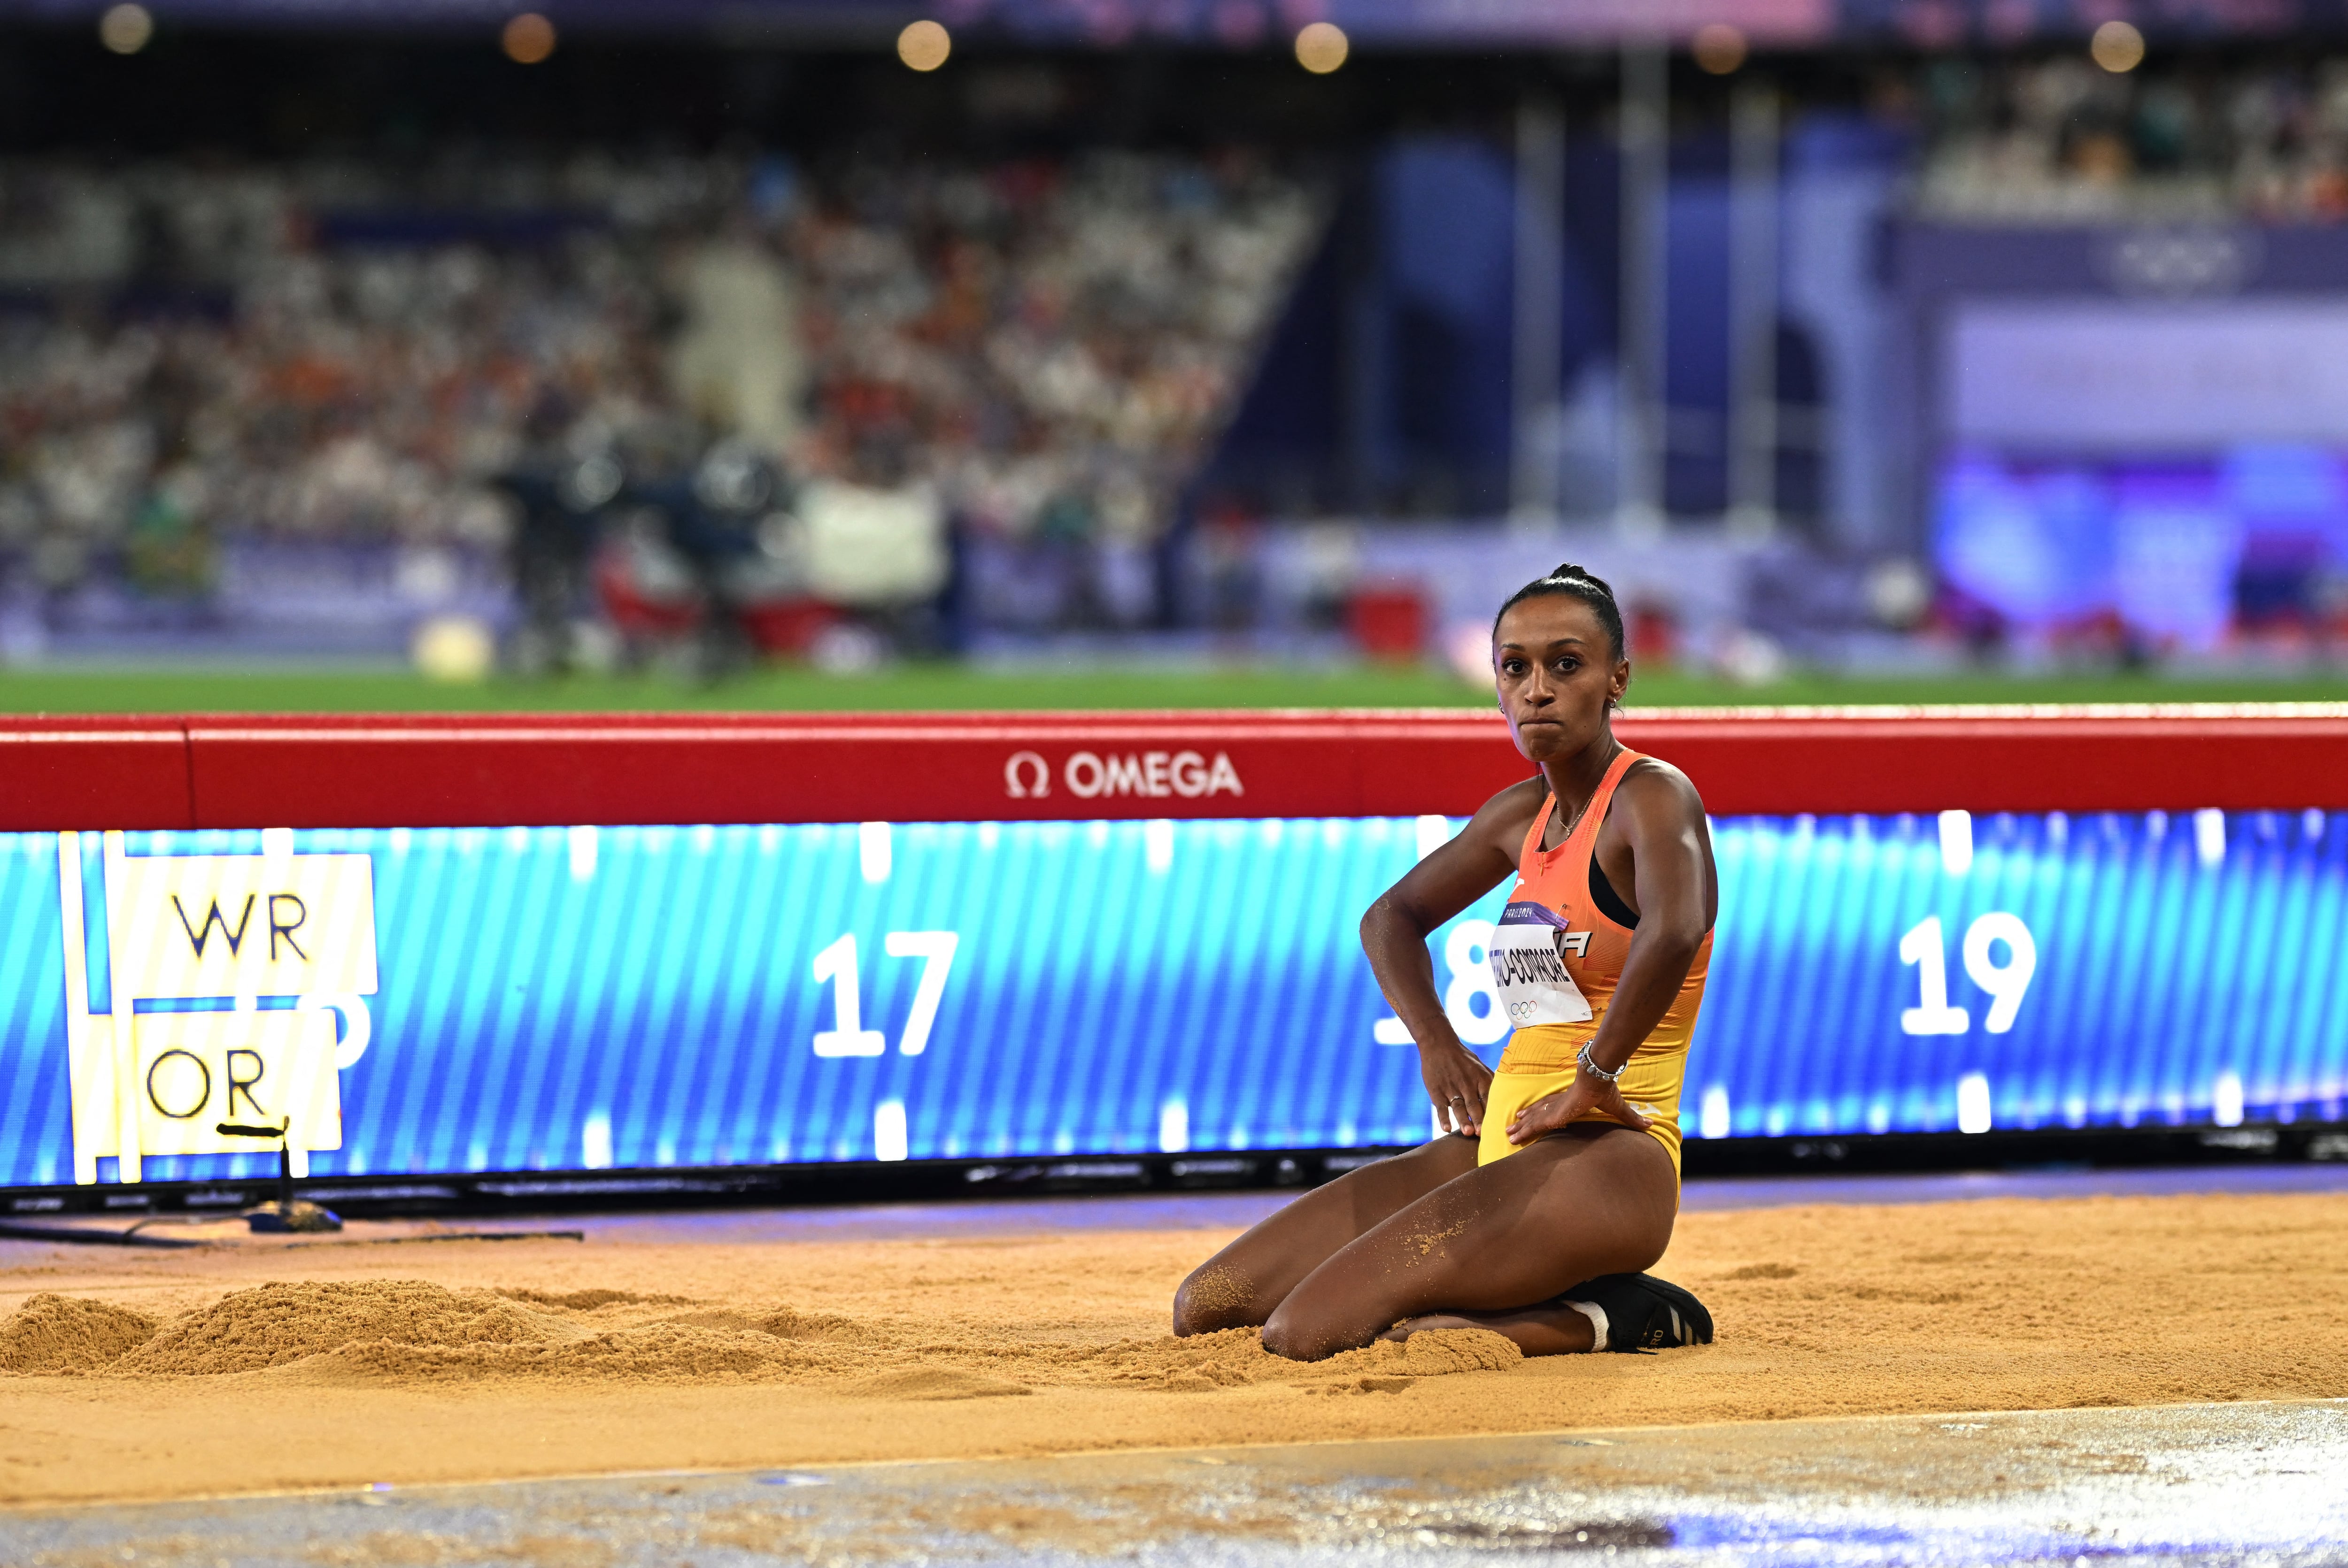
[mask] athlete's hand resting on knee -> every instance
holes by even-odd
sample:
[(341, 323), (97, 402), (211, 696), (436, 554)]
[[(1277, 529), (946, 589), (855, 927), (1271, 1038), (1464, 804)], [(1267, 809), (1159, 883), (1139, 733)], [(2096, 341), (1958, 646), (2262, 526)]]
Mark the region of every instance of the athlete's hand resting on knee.
[(1423, 1047), (1420, 1051), (1422, 1079), (1435, 1110), (1437, 1125), (1469, 1136), (1478, 1136), (1493, 1074), (1491, 1070), (1463, 1045), (1455, 1042), (1446, 1046)]
[(1533, 1102), (1520, 1109), (1506, 1129), (1510, 1143), (1522, 1147), (1593, 1112), (1638, 1131), (1646, 1131), (1650, 1119), (1624, 1100), (1617, 1085), (1583, 1073), (1563, 1090)]

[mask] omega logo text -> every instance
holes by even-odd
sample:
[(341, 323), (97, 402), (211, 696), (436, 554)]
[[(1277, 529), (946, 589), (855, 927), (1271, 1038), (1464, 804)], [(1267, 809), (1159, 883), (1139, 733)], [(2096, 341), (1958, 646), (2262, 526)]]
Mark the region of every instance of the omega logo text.
[(1201, 798), (1222, 793), (1242, 795), (1246, 792), (1226, 753), (1217, 752), (1210, 762), (1200, 753), (1187, 750), (1176, 753), (1156, 752), (1102, 757), (1087, 751), (1074, 753), (1064, 764), (1063, 776), (1069, 790), (1082, 799), (1123, 796)]

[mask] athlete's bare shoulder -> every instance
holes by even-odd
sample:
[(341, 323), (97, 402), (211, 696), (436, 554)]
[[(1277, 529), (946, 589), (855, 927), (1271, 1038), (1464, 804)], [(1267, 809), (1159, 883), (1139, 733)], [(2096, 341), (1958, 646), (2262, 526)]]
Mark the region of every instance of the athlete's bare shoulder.
[(1520, 850), (1525, 836), (1548, 794), (1545, 779), (1538, 774), (1495, 793), (1479, 809), (1457, 837), (1499, 854), (1513, 865)]
[(1637, 812), (1682, 814), (1701, 819), (1706, 813), (1701, 797), (1691, 779), (1676, 766), (1653, 756), (1643, 756), (1626, 770), (1616, 792)]

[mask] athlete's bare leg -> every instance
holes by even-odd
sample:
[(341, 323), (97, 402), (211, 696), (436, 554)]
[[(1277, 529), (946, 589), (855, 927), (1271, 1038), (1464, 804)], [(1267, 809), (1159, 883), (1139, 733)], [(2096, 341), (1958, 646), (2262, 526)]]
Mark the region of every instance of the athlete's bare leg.
[(1594, 1322), (1585, 1315), (1570, 1307), (1549, 1303), (1501, 1312), (1451, 1312), (1428, 1314), (1408, 1318), (1377, 1337), (1382, 1339), (1403, 1341), (1416, 1333), (1431, 1330), (1474, 1327), (1497, 1332), (1515, 1341), (1527, 1357), (1589, 1352), (1596, 1348)]
[(1178, 1337), (1262, 1324), (1295, 1286), (1327, 1259), (1393, 1215), (1476, 1167), (1478, 1141), (1463, 1135), (1447, 1133), (1408, 1153), (1366, 1165), (1303, 1195), (1252, 1228), (1192, 1272), (1176, 1293), (1172, 1328)]
[(1535, 1354), (1588, 1342), (1565, 1320), (1577, 1313), (1527, 1309), (1590, 1277), (1646, 1269), (1663, 1255), (1677, 1214), (1678, 1184), (1668, 1155), (1651, 1135), (1583, 1122), (1543, 1138), (1505, 1159), (1468, 1170), (1344, 1245), (1286, 1292), (1263, 1324), (1264, 1347), (1293, 1359), (1314, 1360), (1368, 1343), (1404, 1320), (1438, 1314), (1496, 1328)]

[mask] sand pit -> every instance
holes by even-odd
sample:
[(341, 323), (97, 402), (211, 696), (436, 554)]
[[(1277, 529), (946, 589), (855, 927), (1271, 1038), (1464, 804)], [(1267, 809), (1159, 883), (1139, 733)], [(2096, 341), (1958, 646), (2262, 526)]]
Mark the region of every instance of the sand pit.
[(1498, 1337), (1462, 1330), (1302, 1366), (1265, 1355), (1250, 1331), (1177, 1342), (1163, 1332), (1172, 1286), (1231, 1232), (1109, 1231), (750, 1244), (588, 1236), (588, 1242), (149, 1253), (14, 1245), (0, 1270), (0, 1501), (123, 1498), (658, 1469), (716, 1468), (1784, 1418), (2348, 1395), (2348, 1264), (2338, 1254), (2348, 1194), (2200, 1196), (1790, 1208), (1686, 1214), (1663, 1272), (1702, 1292), (1720, 1323), (1717, 1345), (1654, 1356), (1522, 1359)]

